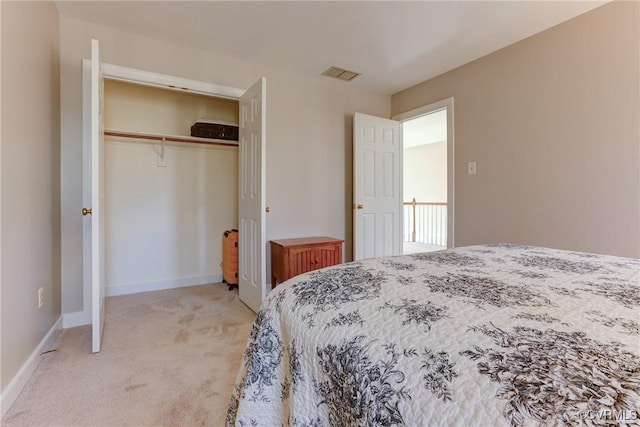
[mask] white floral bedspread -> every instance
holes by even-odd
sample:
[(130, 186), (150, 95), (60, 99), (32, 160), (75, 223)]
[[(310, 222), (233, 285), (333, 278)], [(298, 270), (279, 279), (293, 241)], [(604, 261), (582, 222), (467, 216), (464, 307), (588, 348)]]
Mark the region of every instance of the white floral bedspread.
[(255, 320), (228, 410), (227, 425), (248, 426), (444, 426), (595, 425), (611, 423), (638, 425), (640, 414), (640, 260), (515, 245), (486, 245), (349, 263), (297, 276), (272, 290)]

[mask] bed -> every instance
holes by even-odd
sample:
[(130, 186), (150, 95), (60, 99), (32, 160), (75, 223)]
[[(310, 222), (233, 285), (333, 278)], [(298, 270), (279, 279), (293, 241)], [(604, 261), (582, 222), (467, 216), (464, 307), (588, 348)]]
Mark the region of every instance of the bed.
[(502, 244), (465, 247), (442, 251), (363, 260), (300, 275), (276, 287), (265, 300), (253, 326), (227, 412), (227, 426), (457, 426), (596, 425), (614, 422), (638, 425), (640, 414), (640, 260), (543, 248)]

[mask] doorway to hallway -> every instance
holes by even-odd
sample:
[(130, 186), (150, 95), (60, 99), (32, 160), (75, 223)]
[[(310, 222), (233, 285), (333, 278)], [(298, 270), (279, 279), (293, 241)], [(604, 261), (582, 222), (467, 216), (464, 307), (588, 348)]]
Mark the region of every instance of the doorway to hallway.
[(402, 121), (403, 141), (403, 254), (447, 249), (448, 244), (448, 149), (447, 125), (447, 107)]

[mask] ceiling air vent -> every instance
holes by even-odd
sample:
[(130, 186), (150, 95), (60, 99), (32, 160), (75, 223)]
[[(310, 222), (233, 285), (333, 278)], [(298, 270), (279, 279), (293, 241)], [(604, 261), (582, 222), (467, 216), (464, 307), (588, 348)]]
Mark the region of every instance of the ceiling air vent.
[(347, 81), (351, 81), (352, 80), (360, 75), (360, 73), (355, 72), (343, 69), (333, 66), (331, 66), (321, 74), (323, 75), (336, 78)]

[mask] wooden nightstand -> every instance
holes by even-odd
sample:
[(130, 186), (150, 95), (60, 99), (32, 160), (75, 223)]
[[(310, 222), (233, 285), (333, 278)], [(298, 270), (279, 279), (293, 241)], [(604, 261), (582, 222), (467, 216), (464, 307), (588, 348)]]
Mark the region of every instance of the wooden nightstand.
[(271, 241), (271, 255), (272, 289), (277, 284), (302, 273), (342, 263), (342, 246), (343, 240), (327, 237), (309, 237), (302, 238), (275, 240)]

